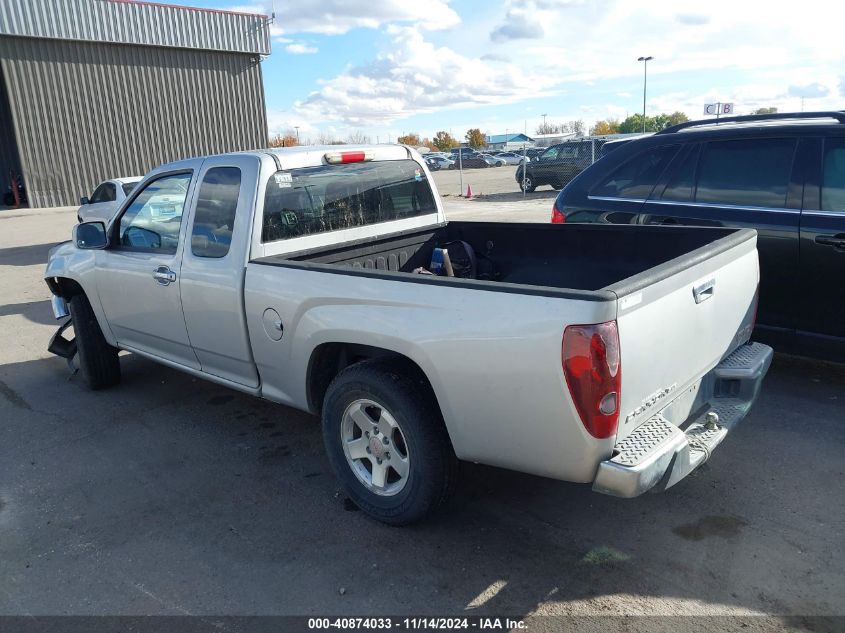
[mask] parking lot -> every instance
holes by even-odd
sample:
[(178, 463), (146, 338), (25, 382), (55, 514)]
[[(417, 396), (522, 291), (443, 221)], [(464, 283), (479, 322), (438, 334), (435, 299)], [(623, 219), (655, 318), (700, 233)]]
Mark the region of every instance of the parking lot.
[[(213, 385), (132, 355), (122, 356), (123, 384), (109, 391), (90, 393), (45, 346), (55, 326), (41, 277), (49, 246), (68, 238), (75, 218), (73, 209), (6, 210), (0, 213), (0, 495), (0, 614), (207, 614), (506, 614), (531, 618), (531, 630), (559, 630), (562, 615), (730, 615), (732, 629), (755, 624), (767, 630), (826, 630), (836, 623), (799, 617), (842, 615), (845, 578), (842, 570), (845, 517), (842, 490), (845, 436), (845, 367), (778, 355), (754, 410), (702, 469), (668, 492), (627, 501), (594, 494), (589, 488), (466, 463), (456, 500), (435, 520), (410, 528), (390, 528), (367, 519), (342, 496), (326, 462), (317, 418)], [(467, 202), (447, 196), (447, 209), (459, 218), (545, 221), (555, 192), (543, 188), (523, 203), (506, 191), (507, 168), (464, 172), (481, 198)], [(434, 174), (442, 193), (449, 194), (458, 174)], [(695, 629), (699, 620), (672, 620), (670, 630)]]

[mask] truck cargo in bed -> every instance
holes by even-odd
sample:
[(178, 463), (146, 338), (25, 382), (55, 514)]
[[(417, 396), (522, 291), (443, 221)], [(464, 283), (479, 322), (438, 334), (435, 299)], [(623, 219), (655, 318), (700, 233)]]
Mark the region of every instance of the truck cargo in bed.
[[(51, 343), (52, 350), (70, 356), (78, 346), (83, 373), (93, 387), (109, 386), (119, 378), (118, 348), (126, 349), (232, 387), (321, 415), (329, 460), (351, 499), (372, 516), (394, 525), (420, 519), (440, 504), (454, 484), (456, 458), (592, 485), (600, 491), (625, 497), (671, 486), (704, 461), (753, 402), (772, 355), (768, 347), (747, 343), (753, 325), (758, 277), (755, 231), (669, 227), (448, 222), (424, 164), (414, 151), (397, 145), (356, 148), (308, 148), (218, 156), (167, 165), (148, 175), (108, 228), (94, 224), (77, 227), (75, 241), (52, 251), (46, 277), (59, 315), (70, 300), (77, 340)], [(427, 274), (442, 264), (454, 277)]]

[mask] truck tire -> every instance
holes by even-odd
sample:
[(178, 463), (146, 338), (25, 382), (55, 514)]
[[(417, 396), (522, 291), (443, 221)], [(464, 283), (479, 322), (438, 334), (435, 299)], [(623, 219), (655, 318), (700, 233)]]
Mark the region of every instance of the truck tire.
[(118, 384), (121, 379), (121, 374), (118, 353), (118, 349), (108, 344), (104, 337), (89, 301), (84, 294), (78, 294), (70, 299), (70, 308), (76, 340), (79, 364), (82, 376), (88, 387), (93, 390), (104, 389)]
[(323, 436), (330, 463), (351, 501), (372, 518), (390, 525), (406, 525), (422, 520), (436, 510), (448, 497), (456, 480), (457, 462), (439, 408), (427, 382), (403, 365), (380, 358), (354, 364), (339, 373), (327, 390), (322, 413)]

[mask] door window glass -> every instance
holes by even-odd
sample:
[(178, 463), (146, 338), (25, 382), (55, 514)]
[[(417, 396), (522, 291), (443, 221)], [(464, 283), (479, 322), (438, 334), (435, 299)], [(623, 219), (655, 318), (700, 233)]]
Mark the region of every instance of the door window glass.
[(150, 182), (135, 198), (120, 219), (118, 241), (122, 249), (132, 250), (151, 251), (172, 254), (176, 252), (184, 206), (191, 178), (191, 173), (181, 173), (162, 177)]
[(613, 172), (611, 176), (591, 191), (589, 195), (605, 197), (616, 197), (643, 200), (648, 197), (662, 173), (679, 148), (676, 144), (658, 147), (641, 153), (631, 158)]
[(114, 184), (110, 183), (102, 183), (95, 191), (92, 195), (90, 201), (91, 204), (97, 203), (110, 202), (116, 200), (116, 189)]
[(695, 198), (697, 202), (722, 203), (733, 205), (778, 208), (785, 207), (796, 141), (792, 139), (744, 139), (707, 143), (703, 149), (698, 171), (698, 182)]
[(219, 167), (210, 169), (206, 172), (199, 190), (191, 240), (192, 254), (199, 257), (222, 258), (229, 252), (241, 184), (241, 170), (235, 167)]
[(540, 156), (540, 160), (544, 161), (553, 160), (557, 158), (560, 147), (551, 147)]
[(825, 141), (822, 183), (821, 192), (821, 209), (825, 211), (845, 211), (845, 138), (833, 138)]
[(664, 200), (684, 202), (691, 201), (695, 183), (695, 170), (699, 155), (699, 148), (692, 148), (682, 160), (675, 170), (670, 179), (661, 197)]

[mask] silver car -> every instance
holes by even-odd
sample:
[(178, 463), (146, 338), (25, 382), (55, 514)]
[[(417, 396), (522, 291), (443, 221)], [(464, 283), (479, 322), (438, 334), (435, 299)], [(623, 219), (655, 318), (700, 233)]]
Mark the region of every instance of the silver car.
[(77, 212), (78, 222), (97, 221), (102, 221), (107, 224), (125, 199), (143, 178), (139, 176), (117, 178), (104, 181), (98, 185), (90, 197), (82, 197), (80, 201), (81, 205)]

